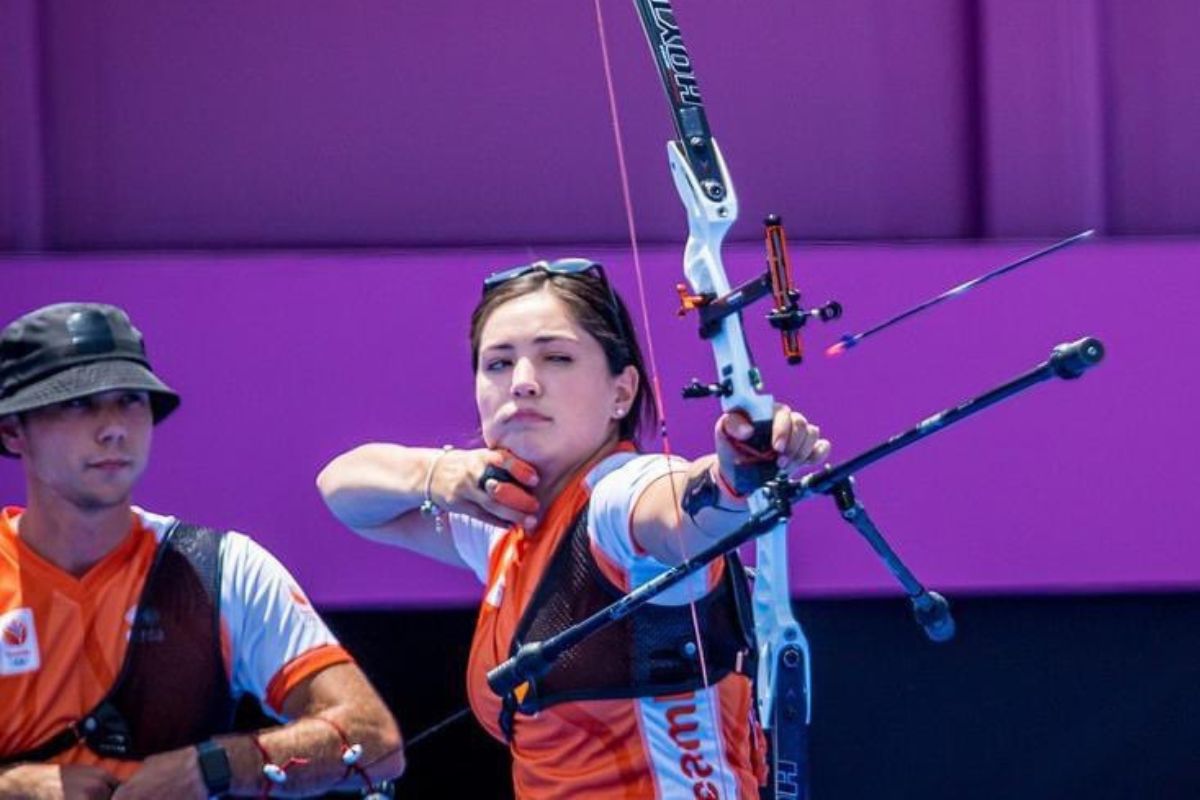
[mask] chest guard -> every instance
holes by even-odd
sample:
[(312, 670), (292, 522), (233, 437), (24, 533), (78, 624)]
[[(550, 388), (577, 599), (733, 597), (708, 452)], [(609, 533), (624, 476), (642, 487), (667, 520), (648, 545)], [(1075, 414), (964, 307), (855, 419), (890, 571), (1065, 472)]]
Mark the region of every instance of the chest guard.
[[(566, 701), (649, 697), (703, 689), (704, 684), (691, 608), (686, 606), (646, 605), (626, 618), (603, 629), (563, 653), (543, 677), (530, 681), (523, 697), (506, 696), (500, 725), (511, 739), (514, 712), (529, 714)], [(513, 656), (524, 642), (544, 640), (620, 599), (625, 593), (602, 574), (592, 554), (587, 529), (586, 505), (554, 553), (515, 631), (509, 654)], [(724, 573), (719, 584), (695, 603), (710, 686), (734, 671), (754, 675), (754, 648), (748, 587), (744, 568), (734, 552), (725, 557)]]
[(214, 530), (177, 522), (163, 537), (141, 593), (124, 661), (117, 679), (102, 701), (88, 715), (35, 749), (0, 759), (0, 764), (27, 761), (45, 761), (83, 741), (89, 749), (106, 758), (140, 761), (150, 755), (191, 745), (231, 730), (235, 707), (221, 653), (219, 611), (222, 533)]

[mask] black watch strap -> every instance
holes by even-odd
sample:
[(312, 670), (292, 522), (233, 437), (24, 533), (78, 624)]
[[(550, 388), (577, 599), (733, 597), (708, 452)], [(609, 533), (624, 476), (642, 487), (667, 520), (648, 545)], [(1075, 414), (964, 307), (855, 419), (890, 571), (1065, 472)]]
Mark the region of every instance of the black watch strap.
[(210, 797), (220, 796), (228, 791), (231, 785), (232, 775), (229, 759), (225, 749), (215, 741), (209, 740), (196, 745), (197, 759), (201, 774)]

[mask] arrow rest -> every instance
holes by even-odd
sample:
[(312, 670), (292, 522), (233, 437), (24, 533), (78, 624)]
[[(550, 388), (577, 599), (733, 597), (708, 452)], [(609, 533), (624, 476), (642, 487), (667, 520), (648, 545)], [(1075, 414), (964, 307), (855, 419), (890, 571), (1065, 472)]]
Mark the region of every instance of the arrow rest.
[(732, 394), (732, 388), (727, 380), (719, 384), (704, 384), (694, 377), (691, 382), (683, 388), (682, 395), (684, 399), (695, 399), (709, 397), (725, 397)]

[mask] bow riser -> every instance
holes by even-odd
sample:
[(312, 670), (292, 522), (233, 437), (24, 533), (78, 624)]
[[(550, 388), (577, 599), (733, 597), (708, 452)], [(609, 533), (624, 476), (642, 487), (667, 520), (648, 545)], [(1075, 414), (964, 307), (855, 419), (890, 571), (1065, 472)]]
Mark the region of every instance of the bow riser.
[[(712, 293), (722, 297), (730, 292), (730, 284), (720, 255), (724, 238), (737, 217), (738, 209), (737, 198), (715, 140), (709, 140), (718, 174), (726, 189), (723, 199), (718, 202), (707, 197), (679, 143), (673, 140), (667, 144), (668, 158), (677, 191), (688, 214), (689, 233), (684, 254), (684, 272), (692, 291), (697, 294)], [(726, 385), (728, 391), (721, 399), (722, 410), (741, 409), (756, 423), (773, 419), (773, 396), (761, 393), (762, 384), (746, 345), (740, 314), (724, 318), (719, 333), (710, 338), (718, 370), (718, 382)]]

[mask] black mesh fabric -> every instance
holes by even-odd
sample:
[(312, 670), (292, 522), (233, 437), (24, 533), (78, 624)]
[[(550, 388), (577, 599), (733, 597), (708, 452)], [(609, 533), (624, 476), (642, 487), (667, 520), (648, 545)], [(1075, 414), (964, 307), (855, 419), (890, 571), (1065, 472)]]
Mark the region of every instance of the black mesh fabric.
[[(518, 708), (526, 714), (570, 700), (645, 697), (695, 690), (703, 685), (691, 607), (648, 604), (565, 651), (543, 678), (533, 682)], [(524, 642), (542, 641), (618, 600), (624, 594), (602, 575), (592, 555), (586, 528), (586, 506), (559, 546), (518, 625), (511, 648), (513, 655)], [(753, 648), (745, 573), (735, 553), (726, 557), (723, 581), (695, 604), (710, 684), (719, 681), (735, 669), (742, 653), (742, 672), (752, 673)]]
[(85, 719), (84, 736), (90, 748), (108, 757), (143, 760), (148, 755), (194, 744), (231, 729), (235, 706), (221, 657), (219, 622), (221, 532), (179, 523), (165, 537), (142, 595), (130, 635), (130, 645), (120, 677), (104, 702), (90, 716), (99, 724), (90, 732)]

